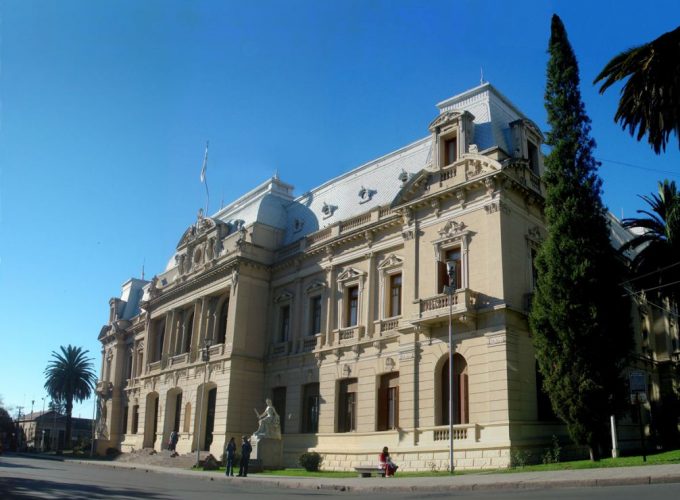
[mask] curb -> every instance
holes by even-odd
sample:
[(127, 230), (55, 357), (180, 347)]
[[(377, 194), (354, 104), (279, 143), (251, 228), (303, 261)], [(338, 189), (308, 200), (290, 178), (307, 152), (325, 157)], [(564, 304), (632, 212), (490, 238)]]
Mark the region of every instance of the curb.
[(220, 481), (241, 486), (248, 484), (258, 487), (365, 493), (408, 492), (455, 492), (554, 489), (581, 487), (604, 487), (680, 483), (680, 473), (662, 474), (657, 476), (648, 474), (633, 476), (607, 478), (539, 479), (533, 480), (519, 479), (515, 481), (504, 480), (495, 482), (471, 482), (463, 484), (448, 483), (438, 484), (398, 484), (409, 479), (396, 479), (386, 484), (355, 484), (358, 479), (350, 479), (352, 484), (336, 482), (319, 482), (315, 478), (303, 479), (292, 477), (275, 477), (267, 478), (252, 476), (246, 478), (228, 477), (221, 474), (200, 472), (157, 466), (147, 466), (136, 464), (101, 463), (71, 460), (80, 464), (144, 471), (145, 473), (179, 474), (207, 481)]

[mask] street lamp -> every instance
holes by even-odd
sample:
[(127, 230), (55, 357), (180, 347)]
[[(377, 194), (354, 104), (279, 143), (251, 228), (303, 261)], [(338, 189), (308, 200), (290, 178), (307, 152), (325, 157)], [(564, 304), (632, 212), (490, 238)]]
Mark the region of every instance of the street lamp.
[(209, 350), (212, 343), (211, 339), (205, 338), (203, 342), (202, 359), (205, 363), (204, 379), (201, 398), (201, 403), (197, 413), (199, 418), (198, 425), (198, 432), (196, 438), (196, 468), (199, 468), (200, 458), (200, 441), (202, 422), (202, 408), (205, 402), (205, 389), (210, 356), (210, 352)]
[(452, 317), (453, 311), (452, 307), (453, 303), (453, 295), (456, 290), (456, 271), (457, 261), (447, 261), (447, 272), (449, 281), (449, 285), (444, 288), (444, 293), (448, 293), (449, 309), (448, 340), (449, 346), (449, 371), (448, 375), (449, 383), (449, 398), (448, 405), (449, 427), (449, 468), (450, 474), (454, 474), (453, 443), (453, 352), (454, 348), (453, 343), (453, 334)]

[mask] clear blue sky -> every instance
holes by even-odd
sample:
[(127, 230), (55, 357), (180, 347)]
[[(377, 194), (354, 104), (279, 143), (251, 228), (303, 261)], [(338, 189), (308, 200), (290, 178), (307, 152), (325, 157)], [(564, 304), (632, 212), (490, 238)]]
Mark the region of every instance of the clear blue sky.
[[(667, 177), (680, 181), (680, 166), (677, 141), (660, 157), (612, 123), (619, 88), (600, 97), (590, 82), (609, 59), (624, 49), (648, 41), (676, 27), (680, 17), (678, 0), (646, 2), (620, 1), (352, 1), (348, 0), (130, 1), (109, 2), (1, 0), (0, 11), (0, 394), (8, 406), (41, 409), (45, 366), (52, 350), (69, 343), (87, 348), (100, 366), (99, 330), (108, 319), (108, 301), (129, 276), (139, 276), (144, 263), (148, 277), (163, 270), (177, 242), (205, 200), (199, 174), (206, 139), (211, 140), (208, 173), (212, 210), (249, 190), (277, 171), (299, 194), (347, 170), (427, 135), (427, 126), (437, 113), (434, 103), (479, 84), (481, 73), (545, 130), (543, 98), (550, 18), (555, 11), (562, 17), (580, 63), (583, 96), (603, 163), (604, 201), (616, 215), (632, 216), (642, 205), (637, 195), (656, 191), (656, 180)], [(76, 407), (75, 414), (91, 415), (90, 404)]]

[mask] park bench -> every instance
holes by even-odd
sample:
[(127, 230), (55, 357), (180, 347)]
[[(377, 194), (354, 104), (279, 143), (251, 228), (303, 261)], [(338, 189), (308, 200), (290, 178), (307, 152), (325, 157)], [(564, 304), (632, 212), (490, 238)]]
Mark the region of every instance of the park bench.
[(359, 477), (370, 477), (374, 474), (381, 476), (381, 477), (385, 477), (385, 470), (381, 468), (369, 466), (361, 466), (359, 467), (355, 467), (355, 471), (359, 474)]

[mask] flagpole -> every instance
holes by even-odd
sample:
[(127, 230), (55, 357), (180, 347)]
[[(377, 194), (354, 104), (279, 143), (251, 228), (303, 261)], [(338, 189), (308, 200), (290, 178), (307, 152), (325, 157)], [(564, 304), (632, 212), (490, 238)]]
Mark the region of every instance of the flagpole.
[(209, 209), (209, 193), (207, 181), (207, 167), (208, 155), (209, 141), (206, 141), (206, 146), (203, 163), (200, 176), (200, 181), (205, 184), (206, 192), (206, 207), (205, 212), (206, 216), (209, 216), (208, 207)]

